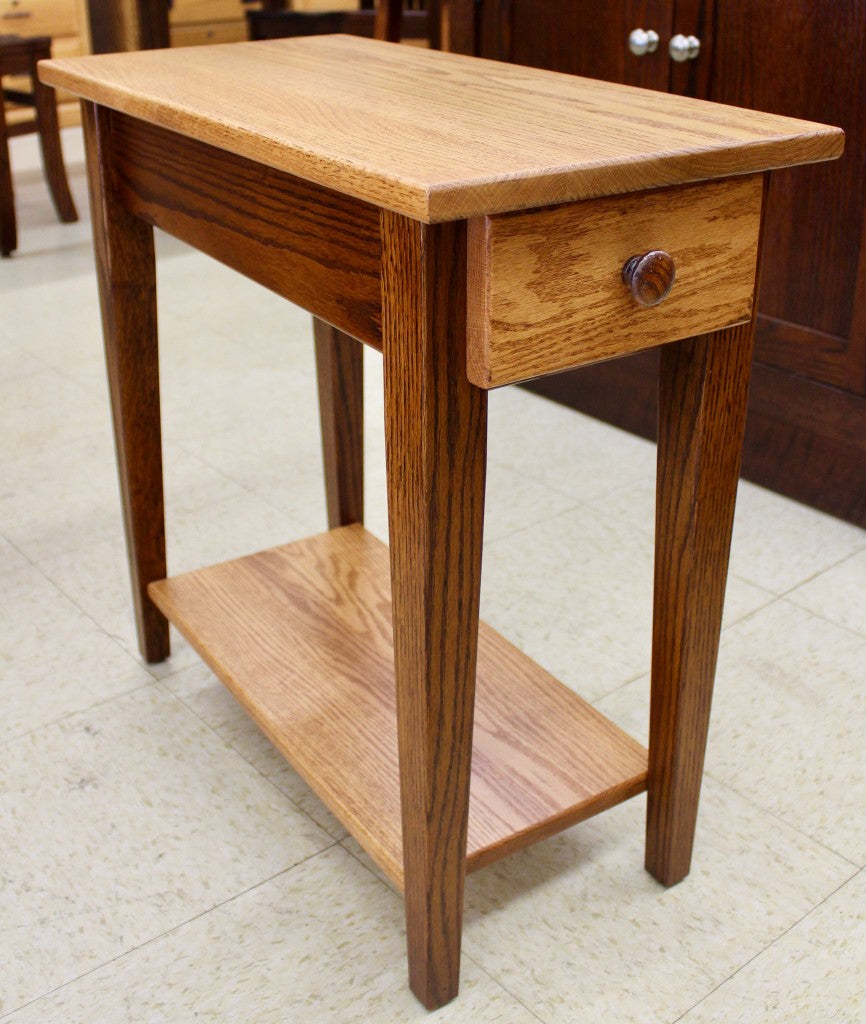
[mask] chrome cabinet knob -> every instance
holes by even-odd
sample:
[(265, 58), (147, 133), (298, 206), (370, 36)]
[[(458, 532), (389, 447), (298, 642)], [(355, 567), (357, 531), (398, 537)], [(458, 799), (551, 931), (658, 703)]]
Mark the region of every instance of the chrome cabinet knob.
[(664, 300), (670, 292), (676, 277), (675, 263), (671, 255), (662, 250), (652, 250), (645, 253), (633, 256), (625, 262), (621, 272), (622, 281), (629, 289), (636, 303), (644, 307), (655, 306)]
[(637, 28), (631, 32), (628, 38), (628, 45), (631, 52), (637, 56), (642, 56), (646, 54), (655, 52), (658, 46), (659, 40), (658, 33), (652, 30), (645, 30), (641, 28)]
[(669, 45), (669, 54), (672, 59), (677, 62), (683, 62), (696, 59), (700, 52), (700, 40), (696, 37), (692, 35), (686, 36), (682, 34), (677, 34), (671, 38)]

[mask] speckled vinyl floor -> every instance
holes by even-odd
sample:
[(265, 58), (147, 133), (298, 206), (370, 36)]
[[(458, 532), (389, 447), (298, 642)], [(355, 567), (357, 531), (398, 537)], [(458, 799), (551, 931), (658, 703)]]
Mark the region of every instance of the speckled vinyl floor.
[[(147, 669), (136, 654), (132, 633), (88, 225), (55, 222), (31, 137), (12, 141), (21, 249), (0, 267), (0, 1018), (13, 1024), (180, 1024), (191, 1020), (245, 1024), (394, 1024), (425, 1020), (471, 1024), (864, 1024), (866, 1004), (866, 533), (748, 484), (741, 487), (694, 870), (684, 883), (666, 892), (642, 870), (643, 800), (634, 800), (468, 879), (461, 995), (429, 1018), (407, 991), (401, 901), (178, 637), (170, 661)], [(485, 618), (643, 741), (646, 728), (651, 582), (652, 445), (517, 390), (491, 395), (491, 445), (483, 601)], [(317, 532), (325, 527), (310, 323), (307, 315), (170, 239), (158, 239), (169, 560), (173, 573)], [(385, 534), (381, 363), (367, 352), (367, 523)], [(81, 135), (68, 129), (63, 140), (79, 209), (86, 212)]]

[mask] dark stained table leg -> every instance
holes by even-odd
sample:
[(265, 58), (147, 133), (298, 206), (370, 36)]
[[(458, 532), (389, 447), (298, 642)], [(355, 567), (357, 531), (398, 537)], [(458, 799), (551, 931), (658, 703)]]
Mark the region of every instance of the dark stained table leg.
[(17, 235), (13, 185), (7, 133), (4, 113), (0, 109), (0, 255), (7, 258), (17, 247)]
[(77, 221), (78, 216), (70, 190), (63, 160), (57, 112), (55, 91), (39, 81), (34, 59), (32, 75), (34, 102), (44, 169), (46, 178), (59, 219), (67, 223)]
[(88, 158), (88, 174), (102, 318), (124, 520), (140, 652), (149, 663), (164, 660), (169, 654), (168, 622), (146, 595), (148, 583), (166, 576), (158, 363), (155, 263), (153, 228), (127, 211), (117, 195), (110, 144), (111, 114), (105, 109), (83, 102), (82, 114)]
[(361, 343), (318, 318), (313, 318), (328, 522), (329, 528), (363, 522), (364, 504), (363, 397), (363, 347)]
[(427, 1008), (439, 1007), (458, 993), (478, 625), (486, 450), (487, 393), (469, 384), (466, 374), (465, 315), (465, 222), (427, 226), (386, 211), (382, 213), (383, 335), (391, 571), (409, 974), (413, 991)]
[(646, 867), (662, 884), (673, 885), (689, 874), (718, 648), (745, 417), (754, 328), (753, 322), (708, 335), (665, 346), (661, 351), (653, 645), (649, 753)]

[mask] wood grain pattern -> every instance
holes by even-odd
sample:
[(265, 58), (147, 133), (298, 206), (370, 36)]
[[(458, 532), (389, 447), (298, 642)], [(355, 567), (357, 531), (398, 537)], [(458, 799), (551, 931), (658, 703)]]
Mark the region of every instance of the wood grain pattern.
[(406, 912), (410, 986), (427, 1008), (439, 1007), (458, 994), (480, 588), (486, 458), (487, 396), (466, 378), (466, 223), (427, 226), (385, 211), (382, 215), (382, 284), (386, 454)]
[(330, 528), (363, 522), (364, 508), (363, 351), (359, 342), (321, 320), (313, 319), (328, 524)]
[(844, 137), (838, 129), (606, 83), (360, 38), (325, 36), (51, 61), (40, 66), (43, 78), (92, 100), (302, 178), (423, 221), (443, 221), (757, 171), (778, 166), (833, 158), (840, 153)]
[[(608, 358), (741, 322), (751, 315), (761, 206), (762, 176), (754, 175), (659, 191), (638, 197), (624, 196), (470, 221), (469, 235), (469, 377), (480, 387), (493, 387)], [(668, 297), (657, 307), (638, 306), (620, 276), (626, 259), (650, 249), (663, 249), (674, 258), (677, 279)]]
[(663, 347), (660, 358), (654, 601), (646, 845), (645, 866), (663, 885), (674, 885), (688, 874), (692, 853), (724, 601), (731, 536), (746, 415), (755, 321), (754, 315), (746, 324)]
[[(386, 546), (357, 524), (237, 560), (153, 583), (151, 595), (240, 701), (262, 729), (400, 889), (404, 887), (388, 554)], [(645, 790), (646, 750), (482, 622), (480, 630), (467, 859), (467, 870), (472, 871)]]
[(87, 154), (88, 180), (105, 350), (126, 540), (139, 645), (146, 662), (160, 662), (169, 656), (168, 623), (147, 595), (147, 584), (166, 575), (165, 535), (160, 422), (155, 260), (152, 228), (127, 212), (119, 196), (112, 157), (111, 122), (109, 112), (89, 104), (82, 104), (82, 116)]
[(380, 348), (380, 251), (378, 210), (368, 205), (197, 142), (121, 115), (110, 114), (119, 192), (126, 207), (136, 215), (191, 244), (365, 342)]

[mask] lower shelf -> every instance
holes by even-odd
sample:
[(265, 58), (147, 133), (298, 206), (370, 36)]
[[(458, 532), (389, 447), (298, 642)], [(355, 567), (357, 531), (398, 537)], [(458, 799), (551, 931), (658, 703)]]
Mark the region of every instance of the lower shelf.
[[(348, 526), (302, 541), (151, 584), (149, 595), (239, 700), (266, 735), (397, 885), (403, 886), (401, 827), (388, 548), (361, 526)], [(646, 750), (482, 622), (480, 632), (466, 869), (471, 871), (631, 797), (646, 788)]]

